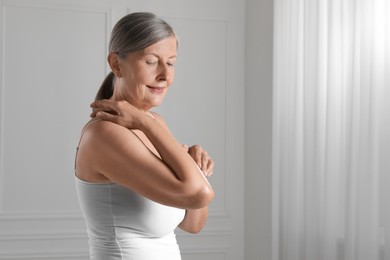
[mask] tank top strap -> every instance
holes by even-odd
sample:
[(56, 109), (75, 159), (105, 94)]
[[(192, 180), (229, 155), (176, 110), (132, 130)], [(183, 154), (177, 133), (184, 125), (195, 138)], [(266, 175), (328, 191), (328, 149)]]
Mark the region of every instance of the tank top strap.
[(83, 128), (81, 132), (78, 144), (76, 148), (76, 153), (74, 163), (74, 170), (76, 173), (76, 162), (79, 149), (80, 143), (81, 145), (82, 138), (87, 128), (91, 125), (99, 121), (101, 121), (101, 119), (93, 119), (89, 121)]

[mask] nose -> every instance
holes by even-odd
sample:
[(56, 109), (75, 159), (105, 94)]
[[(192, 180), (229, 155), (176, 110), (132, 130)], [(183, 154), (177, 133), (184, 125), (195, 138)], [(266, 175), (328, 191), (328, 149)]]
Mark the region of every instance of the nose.
[(157, 80), (160, 81), (166, 81), (170, 80), (171, 76), (171, 69), (167, 66), (169, 65), (163, 64), (160, 67), (159, 72), (158, 70)]

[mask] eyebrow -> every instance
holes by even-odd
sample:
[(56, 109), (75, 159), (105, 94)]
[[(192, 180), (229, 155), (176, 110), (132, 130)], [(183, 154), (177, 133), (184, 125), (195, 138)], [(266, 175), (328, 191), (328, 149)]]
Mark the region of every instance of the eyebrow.
[[(157, 53), (151, 52), (145, 52), (144, 55), (150, 55), (154, 56), (158, 58), (160, 57)], [(173, 55), (169, 57), (167, 58), (169, 59), (177, 58), (177, 55)]]

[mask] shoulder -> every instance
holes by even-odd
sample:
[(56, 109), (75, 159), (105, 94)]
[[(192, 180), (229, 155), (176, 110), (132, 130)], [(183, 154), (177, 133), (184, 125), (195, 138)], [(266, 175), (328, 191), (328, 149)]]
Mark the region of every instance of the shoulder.
[(84, 135), (98, 136), (117, 132), (127, 130), (127, 129), (117, 124), (107, 121), (98, 119), (96, 120), (92, 120), (86, 124), (86, 125), (83, 130), (84, 131)]
[[(82, 143), (83, 149), (92, 158), (94, 163), (100, 172), (104, 172), (100, 167), (115, 162), (118, 164), (123, 161), (134, 162), (134, 160), (138, 160), (142, 157), (148, 156), (150, 152), (140, 138), (132, 131), (120, 125), (107, 121), (101, 120), (94, 123), (86, 128)], [(111, 166), (110, 169), (117, 166)]]
[(150, 155), (150, 152), (135, 134), (130, 130), (124, 127), (109, 121), (98, 120), (86, 124), (79, 147), (76, 165), (78, 176), (85, 180), (93, 182), (104, 182), (115, 179), (115, 174), (119, 175), (125, 172), (138, 162), (140, 162), (145, 158)]
[(113, 146), (123, 144), (124, 139), (128, 144), (132, 139), (136, 139), (135, 135), (128, 129), (124, 127), (109, 121), (99, 120), (91, 121), (87, 123), (84, 129), (83, 138), (83, 142), (89, 143), (92, 147), (101, 146)]
[(164, 119), (161, 115), (155, 112), (150, 112), (150, 113), (155, 119), (156, 120), (165, 128), (169, 130), (168, 125)]

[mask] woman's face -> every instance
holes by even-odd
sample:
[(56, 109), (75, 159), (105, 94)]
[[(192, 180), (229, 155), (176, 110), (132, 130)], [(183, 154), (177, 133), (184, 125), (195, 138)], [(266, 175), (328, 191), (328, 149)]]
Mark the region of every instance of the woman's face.
[(126, 59), (117, 59), (120, 71), (120, 74), (115, 83), (113, 98), (117, 100), (126, 100), (130, 103), (138, 108), (146, 111), (153, 107), (160, 105), (166, 95), (168, 88), (172, 83), (174, 78), (174, 66), (176, 59), (176, 53), (177, 45), (176, 38), (173, 36), (162, 40), (140, 51), (128, 54)]

